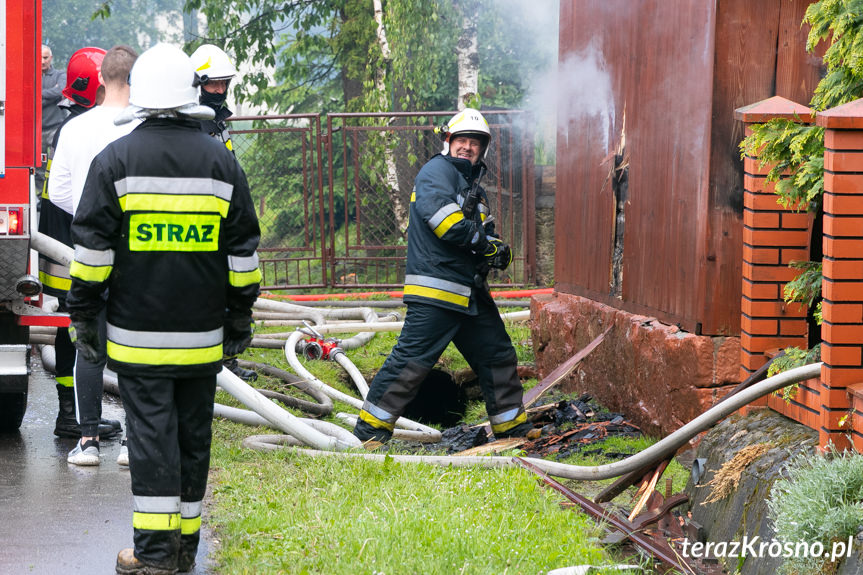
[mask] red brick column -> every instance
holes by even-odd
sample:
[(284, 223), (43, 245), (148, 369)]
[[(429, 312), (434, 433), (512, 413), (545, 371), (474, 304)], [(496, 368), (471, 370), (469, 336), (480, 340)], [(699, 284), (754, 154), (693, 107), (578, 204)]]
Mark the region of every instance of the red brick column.
[[(785, 208), (778, 203), (773, 184), (765, 181), (770, 165), (762, 166), (757, 156), (747, 156), (744, 160), (744, 211), (741, 324), (741, 377), (745, 378), (769, 361), (765, 352), (791, 346), (807, 347), (806, 307), (798, 304), (786, 304), (783, 298), (784, 286), (800, 272), (787, 266), (792, 260), (809, 260), (810, 218), (806, 212)], [(812, 122), (812, 109), (777, 96), (736, 110), (735, 117), (746, 124), (746, 136), (751, 134), (750, 124), (763, 123), (775, 118)], [(814, 391), (803, 385), (790, 404), (775, 396), (754, 402), (751, 406), (767, 405), (802, 423), (817, 428), (819, 401)]]
[[(863, 369), (860, 364), (863, 347), (863, 100), (857, 100), (818, 114), (817, 125), (825, 127), (825, 189), (824, 200), (823, 281), (822, 292), (823, 301), (821, 394), (822, 406), (819, 434), (822, 448), (831, 442), (841, 449), (848, 447), (849, 430), (855, 449), (863, 452), (863, 420), (861, 390), (863, 386)], [(853, 416), (847, 418), (853, 401), (855, 408)], [(839, 425), (843, 418), (849, 419), (851, 424)]]

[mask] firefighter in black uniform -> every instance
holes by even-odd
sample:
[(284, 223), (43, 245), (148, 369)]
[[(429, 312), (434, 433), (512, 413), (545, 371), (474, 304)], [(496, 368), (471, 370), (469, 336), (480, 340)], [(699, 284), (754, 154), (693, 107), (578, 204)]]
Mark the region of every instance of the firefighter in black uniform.
[[(232, 111), (226, 105), (227, 92), (231, 81), (236, 74), (236, 69), (227, 54), (220, 47), (210, 44), (203, 44), (194, 51), (190, 57), (195, 68), (200, 88), (199, 103), (214, 109), (215, 118), (201, 121), (201, 128), (204, 132), (220, 141), (233, 153), (233, 147), (230, 133), (225, 120), (233, 115)], [(224, 358), (223, 364), (233, 373), (246, 381), (255, 381), (259, 375), (254, 371), (239, 366), (237, 356)]]
[[(61, 94), (67, 99), (59, 104), (69, 112), (54, 134), (50, 150), (56, 150), (61, 130), (68, 121), (93, 107), (105, 93), (98, 77), (100, 66), (107, 51), (97, 47), (85, 47), (75, 52), (69, 60), (66, 73), (67, 83)], [(73, 374), (75, 362), (75, 351), (65, 327), (57, 330), (55, 341), (55, 375), (59, 406), (53, 434), (62, 437), (81, 438), (81, 428), (77, 421)], [(71, 215), (51, 202), (48, 191), (51, 163), (50, 157), (46, 166), (38, 231), (71, 247)], [(58, 298), (61, 312), (65, 310), (65, 299), (71, 283), (68, 266), (39, 253), (39, 276), (45, 293)], [(115, 435), (121, 431), (120, 421), (101, 419), (98, 431), (99, 435), (106, 438)]]
[(512, 260), (510, 248), (495, 235), (485, 193), (478, 184), (487, 168), (482, 160), (489, 145), (490, 133), (487, 122), (477, 110), (466, 109), (452, 118), (445, 129), (446, 142), (442, 153), (429, 160), (418, 173), (411, 199), (404, 298), (407, 308), (406, 318), (397, 344), (372, 382), (354, 431), (359, 440), (385, 442), (391, 438), (395, 422), (418, 392), (420, 385), (449, 343), (453, 342), (478, 376), (495, 438), (526, 434), (531, 427), (526, 418), (522, 401), (523, 390), (516, 370), (517, 356), (488, 289), (486, 276), (490, 268), (505, 269)]
[[(223, 351), (238, 354), (251, 342), (251, 307), (258, 295), (261, 276), (256, 252), (260, 231), (245, 175), (233, 155), (224, 146), (201, 132), (198, 120), (212, 116), (212, 110), (198, 104), (194, 69), (188, 56), (172, 45), (158, 44), (139, 56), (130, 75), (130, 107), (114, 121), (145, 118), (130, 134), (111, 143), (93, 160), (73, 224), (75, 258), (71, 267), (72, 285), (67, 301), (72, 319), (73, 340), (80, 353), (95, 357), (99, 343), (94, 322), (101, 307), (107, 305), (107, 365), (117, 372), (126, 414), (131, 482), (134, 499), (134, 548), (119, 552), (116, 573), (159, 575), (192, 569), (200, 536), (202, 501), (207, 484), (216, 375), (221, 369)], [(108, 287), (107, 303), (100, 297)]]

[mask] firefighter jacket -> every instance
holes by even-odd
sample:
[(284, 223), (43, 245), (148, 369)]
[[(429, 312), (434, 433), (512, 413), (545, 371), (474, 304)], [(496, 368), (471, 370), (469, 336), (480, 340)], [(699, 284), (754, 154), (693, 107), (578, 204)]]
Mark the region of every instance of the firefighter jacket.
[(225, 317), (251, 317), (251, 308), (259, 292), (260, 274), (256, 252), (260, 231), (245, 175), (233, 155), (220, 143), (201, 132), (199, 122), (185, 119), (152, 118), (146, 120), (128, 135), (111, 143), (94, 158), (71, 229), (76, 253), (71, 267), (72, 285), (66, 304), (74, 321), (92, 320), (104, 304), (100, 296), (107, 287), (107, 365), (117, 372), (142, 376), (194, 377), (215, 374), (221, 369)]
[[(483, 224), (489, 212), (485, 193), (478, 184), (487, 167), (481, 162), (473, 166), (468, 160), (437, 154), (424, 165), (417, 176), (411, 198), (404, 298), (405, 303), (416, 302), (425, 303), (474, 315), (478, 314), (474, 297), (474, 290), (486, 290), (484, 278), (477, 278), (477, 268), (484, 258), (475, 252), (481, 252), (487, 242)], [(480, 198), (471, 217), (466, 217), (462, 209), (473, 185)]]
[(201, 120), (201, 128), (204, 132), (220, 141), (226, 146), (229, 151), (233, 152), (231, 136), (225, 120), (234, 114), (227, 106), (222, 105), (214, 109), (216, 117), (212, 120)]
[[(51, 202), (48, 191), (48, 185), (54, 150), (57, 148), (60, 132), (65, 124), (73, 118), (88, 110), (82, 106), (75, 104), (68, 106), (69, 113), (54, 134), (51, 146), (51, 153), (46, 164), (45, 177), (41, 193), (42, 197), (38, 227), (39, 232), (59, 241), (72, 248), (71, 231), (72, 216)], [(68, 291), (71, 284), (68, 266), (40, 253), (39, 258), (39, 278), (45, 293), (63, 299)]]

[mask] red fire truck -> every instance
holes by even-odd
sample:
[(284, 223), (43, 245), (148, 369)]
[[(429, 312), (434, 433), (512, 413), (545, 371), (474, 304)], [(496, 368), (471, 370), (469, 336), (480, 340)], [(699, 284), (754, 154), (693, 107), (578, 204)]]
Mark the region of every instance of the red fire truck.
[(41, 315), (31, 300), (39, 296), (42, 287), (38, 279), (37, 258), (30, 246), (31, 237), (37, 229), (33, 170), (41, 164), (41, 0), (0, 0), (0, 27), (4, 32), (0, 40), (0, 431), (13, 431), (19, 428), (26, 410), (30, 364), (29, 330), (32, 325), (56, 325), (65, 323), (61, 317)]

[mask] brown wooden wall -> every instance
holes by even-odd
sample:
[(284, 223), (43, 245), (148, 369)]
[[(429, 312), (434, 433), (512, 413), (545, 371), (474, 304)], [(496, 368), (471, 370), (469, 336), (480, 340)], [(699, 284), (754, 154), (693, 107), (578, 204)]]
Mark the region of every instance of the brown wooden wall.
[[(556, 289), (585, 296), (629, 311), (651, 315), (695, 333), (739, 334), (741, 288), (742, 218), (742, 165), (738, 149), (743, 127), (732, 118), (734, 109), (777, 94), (807, 104), (820, 75), (820, 57), (805, 53), (805, 29), (799, 28), (808, 0), (574, 0), (560, 2), (560, 63), (594, 49), (601, 53), (600, 62), (611, 81), (610, 126), (601, 115), (586, 113), (558, 119), (556, 223)], [(615, 206), (615, 197), (606, 180), (610, 169), (608, 158), (624, 140), (629, 163), (628, 199), (624, 208), (623, 275), (620, 297), (610, 295)]]

